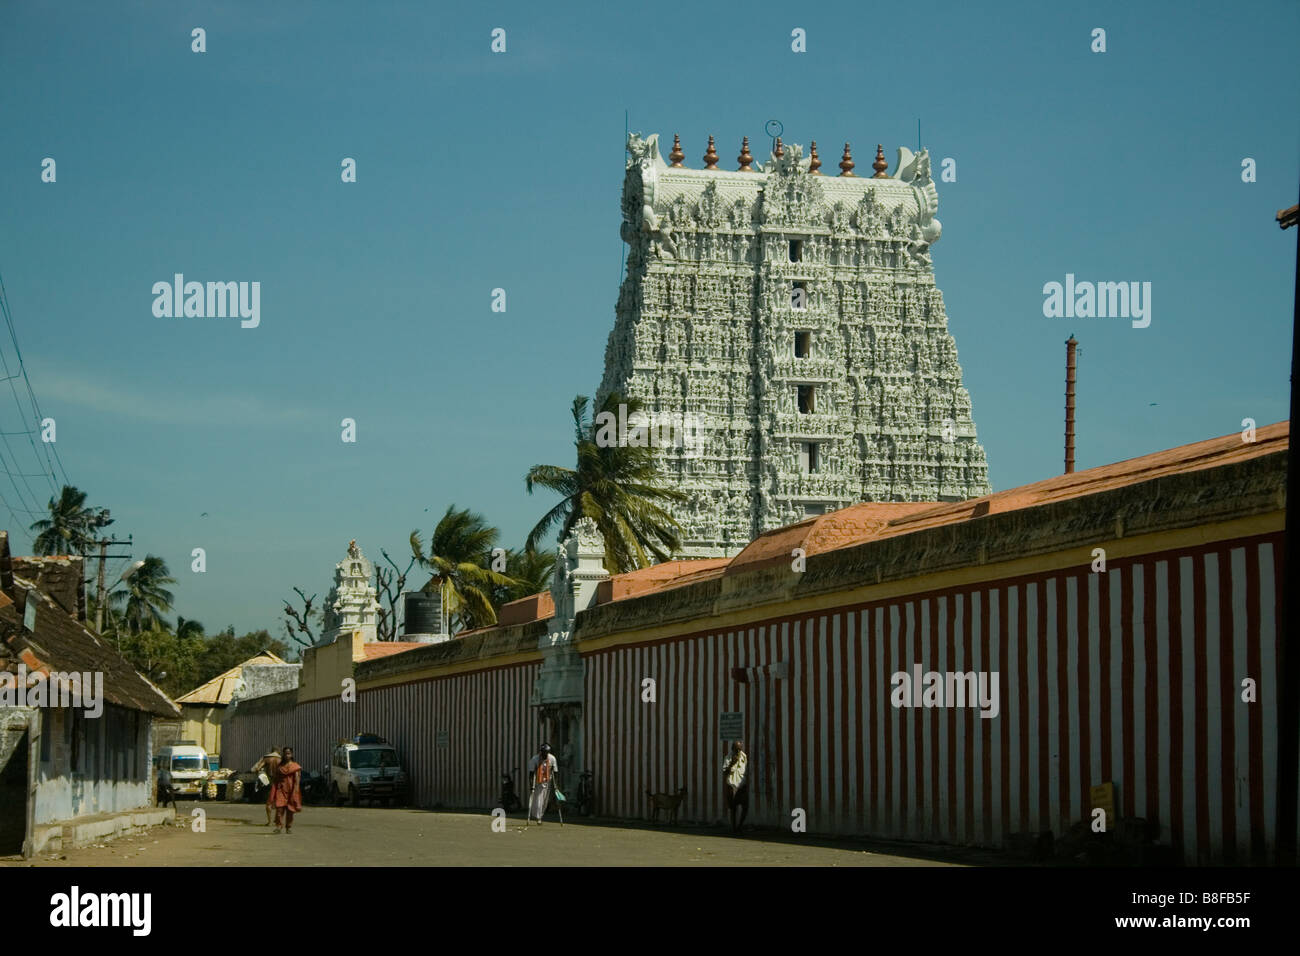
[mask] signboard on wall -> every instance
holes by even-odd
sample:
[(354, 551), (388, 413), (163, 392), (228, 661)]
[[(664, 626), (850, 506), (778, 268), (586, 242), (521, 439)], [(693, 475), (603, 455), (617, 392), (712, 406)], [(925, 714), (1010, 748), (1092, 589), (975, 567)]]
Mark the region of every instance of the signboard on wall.
[(722, 712), (719, 716), (719, 729), (720, 739), (726, 741), (743, 740), (744, 716), (743, 710), (738, 712)]
[(1100, 784), (1090, 787), (1090, 804), (1092, 809), (1103, 809), (1105, 816), (1105, 824), (1107, 831), (1113, 830), (1115, 822), (1114, 793), (1113, 781)]

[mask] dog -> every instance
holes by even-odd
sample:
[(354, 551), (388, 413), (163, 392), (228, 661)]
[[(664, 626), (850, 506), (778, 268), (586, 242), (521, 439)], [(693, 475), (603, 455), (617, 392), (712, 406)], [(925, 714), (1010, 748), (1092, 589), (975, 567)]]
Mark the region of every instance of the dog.
[(675, 794), (667, 793), (653, 793), (647, 789), (646, 794), (650, 799), (652, 811), (652, 821), (658, 823), (658, 815), (661, 810), (666, 811), (668, 824), (673, 824), (677, 822), (678, 809), (683, 801), (687, 791), (685, 787), (681, 787)]

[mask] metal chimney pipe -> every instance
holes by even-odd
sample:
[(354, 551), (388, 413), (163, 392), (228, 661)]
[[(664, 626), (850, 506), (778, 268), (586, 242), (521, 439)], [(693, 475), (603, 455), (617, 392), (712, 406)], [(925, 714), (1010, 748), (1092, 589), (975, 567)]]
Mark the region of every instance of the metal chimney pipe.
[(1077, 341), (1072, 334), (1066, 342), (1067, 350), (1067, 362), (1065, 424), (1065, 474), (1074, 473), (1075, 457), (1075, 397), (1076, 375), (1076, 353)]

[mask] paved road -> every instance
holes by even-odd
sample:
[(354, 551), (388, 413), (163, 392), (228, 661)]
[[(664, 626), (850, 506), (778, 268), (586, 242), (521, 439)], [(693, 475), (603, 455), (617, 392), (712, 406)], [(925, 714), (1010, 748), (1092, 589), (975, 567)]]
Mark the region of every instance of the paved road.
[[(504, 832), (494, 832), (490, 815), (362, 807), (305, 807), (291, 834), (275, 834), (265, 825), (265, 811), (261, 806), (181, 801), (176, 824), (93, 847), (71, 849), (58, 856), (29, 861), (4, 857), (0, 865), (35, 865), (65, 867), (124, 866), (348, 866), (433, 865), (754, 866), (927, 866), (995, 862), (988, 858), (956, 851), (941, 855), (925, 847), (869, 845), (858, 841), (833, 841), (773, 831), (753, 831), (736, 838), (721, 828), (656, 828), (647, 824), (570, 822), (562, 827), (552, 818), (541, 827), (525, 827), (519, 814), (508, 820)], [(206, 832), (194, 833), (189, 825), (195, 806), (206, 812)]]

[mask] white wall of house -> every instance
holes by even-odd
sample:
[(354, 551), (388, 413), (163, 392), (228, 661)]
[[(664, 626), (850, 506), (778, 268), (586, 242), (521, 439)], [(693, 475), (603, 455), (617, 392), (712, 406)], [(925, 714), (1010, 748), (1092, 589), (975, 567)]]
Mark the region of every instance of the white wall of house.
[(52, 709), (45, 711), (35, 798), (34, 824), (39, 825), (100, 814), (153, 806), (149, 744), (151, 715), (107, 706), (99, 719), (88, 719), (82, 712), (70, 709)]

